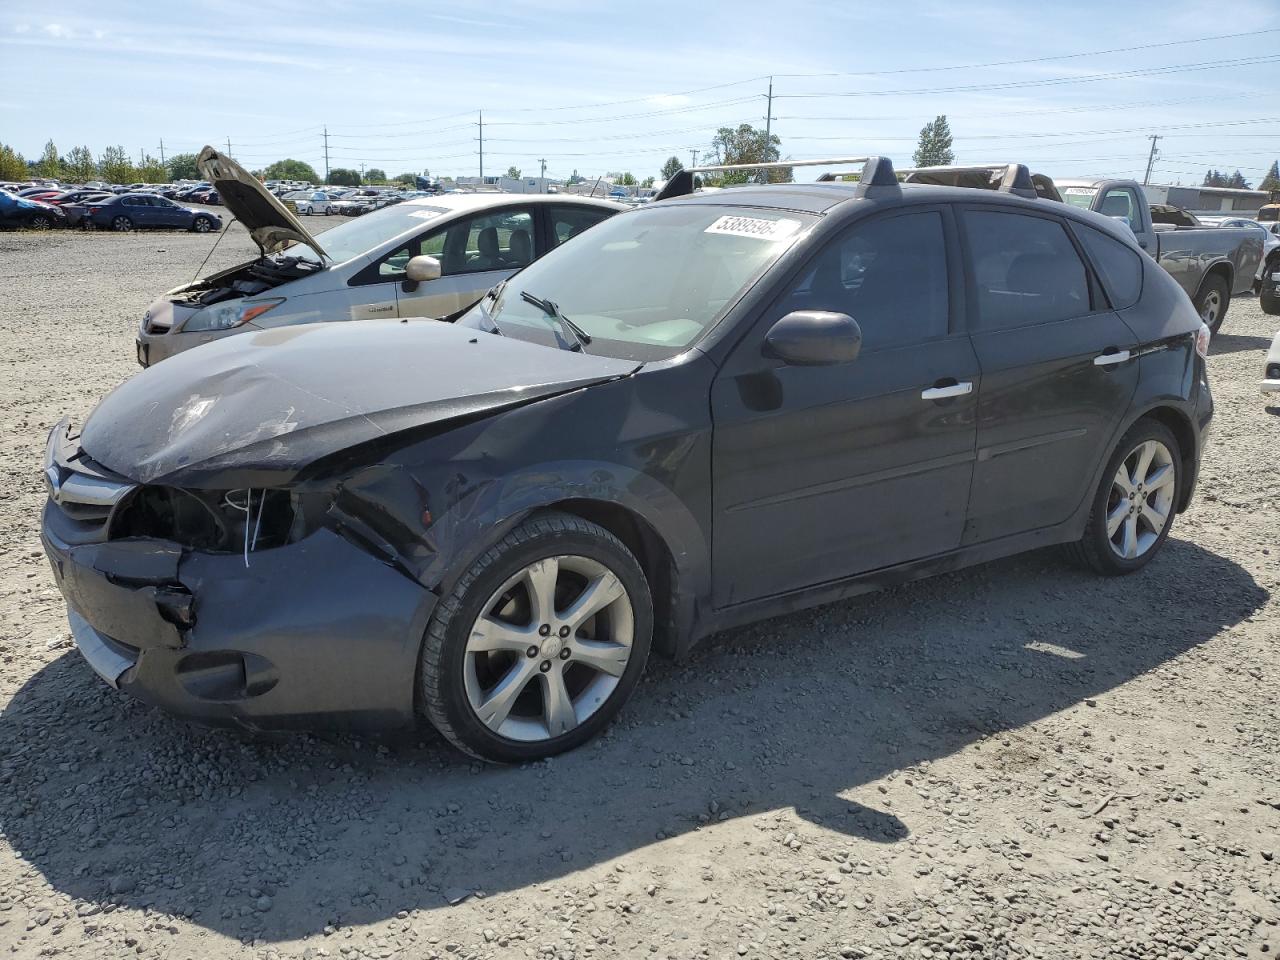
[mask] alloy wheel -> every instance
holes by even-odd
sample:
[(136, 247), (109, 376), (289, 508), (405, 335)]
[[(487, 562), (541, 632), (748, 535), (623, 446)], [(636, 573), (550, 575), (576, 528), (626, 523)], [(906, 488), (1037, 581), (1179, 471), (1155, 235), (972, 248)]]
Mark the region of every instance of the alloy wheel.
[(1120, 464), (1114, 477), (1108, 501), (1106, 519), (1107, 536), (1113, 552), (1123, 559), (1132, 560), (1142, 556), (1154, 546), (1172, 519), (1176, 479), (1176, 469), (1172, 453), (1160, 440), (1150, 439), (1138, 445)]
[(202, 217), (196, 219), (194, 222), (194, 231), (200, 233), (206, 233), (210, 231), (212, 227), (211, 222), (207, 219)]
[(1207, 291), (1202, 302), (1201, 311), (1201, 319), (1209, 326), (1213, 328), (1222, 311), (1222, 297), (1219, 291), (1215, 289)]
[(30, 225), (33, 229), (44, 230), (51, 227), (51, 220), (47, 217), (42, 215), (38, 215), (30, 220)]
[(512, 576), (486, 601), (466, 640), (463, 678), (468, 701), (477, 718), (497, 735), (521, 742), (548, 740), (566, 733), (591, 717), (605, 702), (619, 683), (631, 657), (636, 617), (627, 591), (617, 576), (601, 562), (583, 556), (557, 556), (534, 561)]
[(132, 230), (133, 225), (131, 220), (125, 216), (118, 216), (112, 219), (112, 228), (117, 231), (122, 232), (127, 232)]

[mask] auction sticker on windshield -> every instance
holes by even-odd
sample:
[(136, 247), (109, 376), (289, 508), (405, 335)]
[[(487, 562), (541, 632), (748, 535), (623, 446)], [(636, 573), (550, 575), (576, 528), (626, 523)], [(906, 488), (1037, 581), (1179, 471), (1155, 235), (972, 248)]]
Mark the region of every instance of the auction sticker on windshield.
[(793, 219), (766, 219), (727, 215), (719, 218), (706, 228), (704, 232), (711, 234), (720, 234), (749, 237), (771, 241), (781, 240), (791, 236), (801, 227), (801, 222)]

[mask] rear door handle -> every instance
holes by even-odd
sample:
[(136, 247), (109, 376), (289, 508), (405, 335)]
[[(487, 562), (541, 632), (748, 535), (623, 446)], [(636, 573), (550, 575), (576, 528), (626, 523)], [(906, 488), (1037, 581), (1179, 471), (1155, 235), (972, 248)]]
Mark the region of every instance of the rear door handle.
[(1094, 358), (1094, 365), (1102, 367), (1114, 365), (1126, 362), (1132, 357), (1128, 349), (1104, 353)]
[(925, 400), (938, 400), (962, 396), (970, 394), (973, 389), (973, 382), (965, 381), (943, 386), (937, 386), (923, 390), (920, 397)]

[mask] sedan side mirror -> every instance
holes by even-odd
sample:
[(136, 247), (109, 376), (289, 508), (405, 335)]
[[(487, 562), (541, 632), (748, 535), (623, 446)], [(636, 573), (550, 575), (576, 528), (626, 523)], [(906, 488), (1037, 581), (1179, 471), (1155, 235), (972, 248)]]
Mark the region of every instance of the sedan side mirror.
[(860, 352), (862, 335), (858, 323), (847, 314), (823, 311), (803, 310), (788, 313), (776, 322), (766, 335), (763, 354), (790, 365), (805, 366), (833, 365), (853, 361)]
[(418, 255), (409, 259), (406, 265), (405, 274), (407, 280), (415, 282), (424, 282), (438, 279), (442, 274), (442, 268), (439, 260), (431, 256), (425, 255)]
[(1133, 230), (1130, 218), (1127, 216), (1119, 215), (1110, 217), (1120, 222), (1132, 232)]

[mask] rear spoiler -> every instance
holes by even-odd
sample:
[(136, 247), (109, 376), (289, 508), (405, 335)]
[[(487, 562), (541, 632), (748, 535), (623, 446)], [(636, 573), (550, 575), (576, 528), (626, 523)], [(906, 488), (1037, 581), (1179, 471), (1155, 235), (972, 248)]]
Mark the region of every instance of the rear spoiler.
[(859, 197), (877, 197), (898, 191), (900, 182), (910, 183), (992, 189), (1031, 199), (1048, 199), (1061, 202), (1061, 197), (1051, 179), (1043, 174), (1032, 174), (1026, 165), (1018, 163), (998, 163), (918, 167), (895, 171), (889, 158), (882, 156), (707, 166), (683, 169), (674, 174), (657, 194), (655, 201), (692, 194), (696, 188), (695, 174), (704, 173), (768, 170), (807, 166), (837, 167), (843, 165), (862, 164), (859, 170), (837, 170), (824, 173), (816, 179), (821, 183), (834, 182), (849, 177), (857, 177), (858, 185), (855, 195)]
[[(889, 158), (880, 156), (791, 161), (693, 167), (677, 171), (656, 195), (655, 201), (693, 194), (696, 188), (695, 174), (707, 173), (787, 169), (800, 166), (835, 166), (847, 164), (862, 164), (856, 196), (878, 196), (890, 191), (895, 192), (899, 190), (899, 181)], [(830, 182), (838, 177), (834, 174), (823, 174), (818, 182)]]

